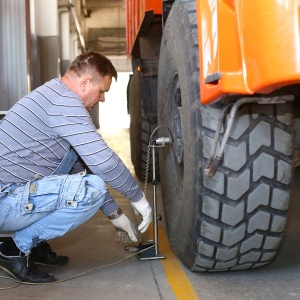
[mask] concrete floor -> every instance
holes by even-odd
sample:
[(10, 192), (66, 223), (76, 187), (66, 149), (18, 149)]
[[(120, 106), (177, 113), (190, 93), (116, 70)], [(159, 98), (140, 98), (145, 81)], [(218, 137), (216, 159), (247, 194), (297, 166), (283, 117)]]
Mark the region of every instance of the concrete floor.
[[(122, 300), (137, 299), (154, 300), (193, 299), (187, 294), (182, 293), (179, 298), (174, 290), (174, 280), (178, 279), (178, 286), (182, 281), (179, 272), (171, 275), (164, 266), (164, 262), (160, 260), (140, 261), (133, 255), (125, 251), (122, 244), (115, 241), (115, 230), (105, 216), (100, 212), (82, 226), (62, 237), (48, 242), (57, 253), (70, 255), (70, 263), (64, 267), (40, 268), (54, 274), (56, 278), (63, 281), (57, 284), (45, 285), (23, 285), (10, 289), (0, 290), (0, 300), (6, 300), (19, 299), (24, 300), (45, 299), (60, 299), (71, 300), (118, 299)], [(194, 273), (187, 270), (179, 263), (181, 270), (194, 290), (197, 298), (203, 300), (214, 300), (265, 299), (300, 299), (300, 241), (299, 237), (300, 229), (300, 203), (299, 195), (300, 169), (296, 169), (295, 176), (295, 191), (292, 199), (286, 231), (280, 252), (275, 262), (264, 268), (248, 271), (242, 271), (230, 273), (214, 273), (210, 274)], [(118, 79), (118, 84), (113, 85), (106, 102), (100, 109), (101, 133), (107, 142), (119, 155), (134, 175), (130, 157), (128, 118), (124, 104), (127, 75)], [(127, 200), (115, 191), (111, 191), (116, 200), (132, 221), (136, 223), (134, 214)], [(0, 288), (9, 287), (15, 283), (10, 280), (0, 277)], [(164, 220), (159, 184), (157, 190), (158, 209)], [(148, 184), (147, 195), (149, 202), (153, 199), (152, 185)], [(148, 232), (143, 237), (143, 242), (149, 239)], [(161, 221), (161, 228), (165, 233), (165, 226)], [(0, 276), (6, 276), (4, 272), (0, 270)], [(83, 275), (75, 278), (69, 278), (79, 274)], [(172, 264), (178, 263), (173, 259)], [(86, 274), (81, 273), (93, 270)], [(169, 255), (164, 261), (170, 259)], [(121, 121), (116, 125), (116, 120)], [(144, 183), (140, 183), (142, 189)]]

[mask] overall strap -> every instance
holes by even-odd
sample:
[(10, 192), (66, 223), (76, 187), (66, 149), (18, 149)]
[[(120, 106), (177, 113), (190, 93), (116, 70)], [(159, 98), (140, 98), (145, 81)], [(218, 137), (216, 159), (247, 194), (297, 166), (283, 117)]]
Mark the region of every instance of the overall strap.
[(76, 152), (75, 152), (71, 147), (69, 151), (68, 151), (63, 159), (59, 165), (54, 171), (52, 174), (53, 175), (69, 174), (69, 173), (73, 167), (78, 158), (78, 156)]

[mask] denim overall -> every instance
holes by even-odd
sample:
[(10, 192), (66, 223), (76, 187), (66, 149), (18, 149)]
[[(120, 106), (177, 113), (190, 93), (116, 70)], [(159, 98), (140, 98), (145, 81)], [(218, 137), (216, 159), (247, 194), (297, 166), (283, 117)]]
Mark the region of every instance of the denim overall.
[(68, 174), (74, 165), (78, 157), (74, 150), (70, 150), (55, 171), (49, 176), (22, 184), (14, 184), (16, 183), (5, 184), (0, 182), (0, 231), (11, 231), (15, 232), (12, 237), (20, 250), (26, 254), (29, 254), (31, 248), (43, 240), (47, 240), (61, 236), (74, 229), (88, 220), (98, 211), (106, 197), (107, 190), (104, 182), (98, 175), (86, 174), (86, 171), (73, 175)]

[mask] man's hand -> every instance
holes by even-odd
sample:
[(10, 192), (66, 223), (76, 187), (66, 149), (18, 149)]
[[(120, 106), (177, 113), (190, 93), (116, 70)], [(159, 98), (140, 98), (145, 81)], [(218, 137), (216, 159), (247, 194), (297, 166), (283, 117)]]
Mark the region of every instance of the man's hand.
[(118, 218), (110, 220), (115, 228), (117, 229), (116, 238), (117, 241), (120, 241), (124, 243), (130, 242), (129, 240), (128, 242), (128, 237), (133, 242), (137, 242), (136, 231), (135, 227), (130, 221), (126, 215), (122, 214), (121, 214)]
[(143, 192), (143, 197), (140, 201), (136, 202), (131, 202), (131, 204), (136, 211), (142, 216), (142, 221), (140, 225), (138, 226), (138, 230), (142, 233), (146, 231), (148, 227), (152, 220), (152, 210), (149, 204), (149, 203), (145, 197), (144, 193)]

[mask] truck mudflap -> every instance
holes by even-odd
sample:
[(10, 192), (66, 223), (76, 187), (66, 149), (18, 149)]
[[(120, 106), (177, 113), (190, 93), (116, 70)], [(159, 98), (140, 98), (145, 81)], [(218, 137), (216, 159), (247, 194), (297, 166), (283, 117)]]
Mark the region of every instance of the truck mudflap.
[(279, 1), (269, 0), (264, 1), (224, 0), (196, 0), (198, 32), (200, 71), (200, 100), (203, 105), (219, 100), (226, 95), (239, 94), (269, 93), (283, 86), (300, 83), (300, 56), (299, 47), (300, 43), (299, 26), (299, 18), (300, 0)]

